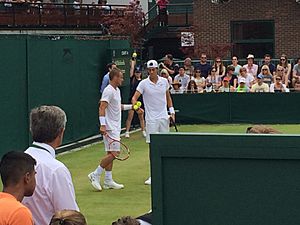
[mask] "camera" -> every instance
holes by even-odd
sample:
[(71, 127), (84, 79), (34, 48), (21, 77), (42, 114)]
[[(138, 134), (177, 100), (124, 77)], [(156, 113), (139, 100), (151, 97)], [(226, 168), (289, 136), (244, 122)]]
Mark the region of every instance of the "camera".
[(160, 64), (159, 62), (159, 67), (160, 69), (164, 68), (164, 63), (162, 61)]

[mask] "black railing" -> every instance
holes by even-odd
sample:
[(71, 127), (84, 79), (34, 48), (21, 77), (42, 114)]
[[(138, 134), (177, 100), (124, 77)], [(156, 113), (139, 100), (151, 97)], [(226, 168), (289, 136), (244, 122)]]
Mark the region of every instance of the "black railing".
[(102, 25), (104, 21), (112, 15), (121, 17), (133, 11), (133, 8), (129, 5), (108, 5), (86, 4), (69, 4), (47, 3), (31, 3), (23, 2), (25, 3), (9, 2), (0, 2), (0, 27), (15, 28), (55, 28), (78, 27), (98, 27)]

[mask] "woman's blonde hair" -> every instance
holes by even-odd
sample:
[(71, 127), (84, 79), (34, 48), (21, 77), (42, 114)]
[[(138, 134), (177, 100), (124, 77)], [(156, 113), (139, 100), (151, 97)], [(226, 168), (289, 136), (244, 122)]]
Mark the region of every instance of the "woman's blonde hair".
[(268, 71), (268, 75), (273, 75), (271, 73), (268, 65), (263, 65), (261, 69), (261, 74), (263, 70), (266, 69)]
[(169, 76), (169, 72), (165, 69), (162, 69), (160, 73), (160, 74), (164, 73), (168, 76)]
[(84, 216), (80, 212), (73, 210), (63, 210), (55, 213), (51, 220), (49, 225), (87, 225), (87, 223)]

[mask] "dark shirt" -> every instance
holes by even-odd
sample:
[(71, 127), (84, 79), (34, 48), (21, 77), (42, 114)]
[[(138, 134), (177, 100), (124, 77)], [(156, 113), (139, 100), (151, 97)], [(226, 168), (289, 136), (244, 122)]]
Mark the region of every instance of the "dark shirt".
[[(139, 84), (142, 80), (137, 80), (136, 81), (135, 76), (131, 76), (133, 77), (130, 77), (130, 89), (129, 102), (131, 102), (132, 98), (134, 95)], [(142, 100), (142, 96), (140, 96), (138, 100), (139, 101), (143, 102)]]
[[(233, 74), (229, 82), (230, 86), (234, 86), (234, 80), (237, 79), (238, 79), (236, 75)], [(226, 76), (225, 76), (221, 79), (223, 80)], [(228, 76), (227, 75), (227, 77), (228, 77)]]
[(196, 70), (200, 70), (201, 71), (201, 75), (206, 78), (208, 77), (209, 72), (210, 72), (212, 67), (211, 66), (211, 65), (207, 63), (205, 64), (204, 64), (199, 63), (195, 66)]
[(177, 68), (176, 70), (175, 68), (175, 64), (174, 61), (171, 65), (167, 65), (165, 64), (166, 67), (171, 70), (175, 71), (174, 74), (170, 74), (171, 77), (173, 78), (179, 73)]

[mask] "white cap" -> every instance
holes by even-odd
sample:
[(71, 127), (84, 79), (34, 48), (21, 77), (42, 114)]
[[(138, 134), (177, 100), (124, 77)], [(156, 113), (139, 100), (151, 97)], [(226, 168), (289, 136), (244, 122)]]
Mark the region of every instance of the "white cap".
[(247, 59), (251, 59), (250, 58), (254, 59), (254, 55), (252, 54), (248, 54)]
[(147, 63), (147, 68), (158, 68), (158, 64), (156, 60), (149, 60)]
[(246, 79), (243, 77), (241, 77), (239, 81), (239, 83), (246, 83)]

